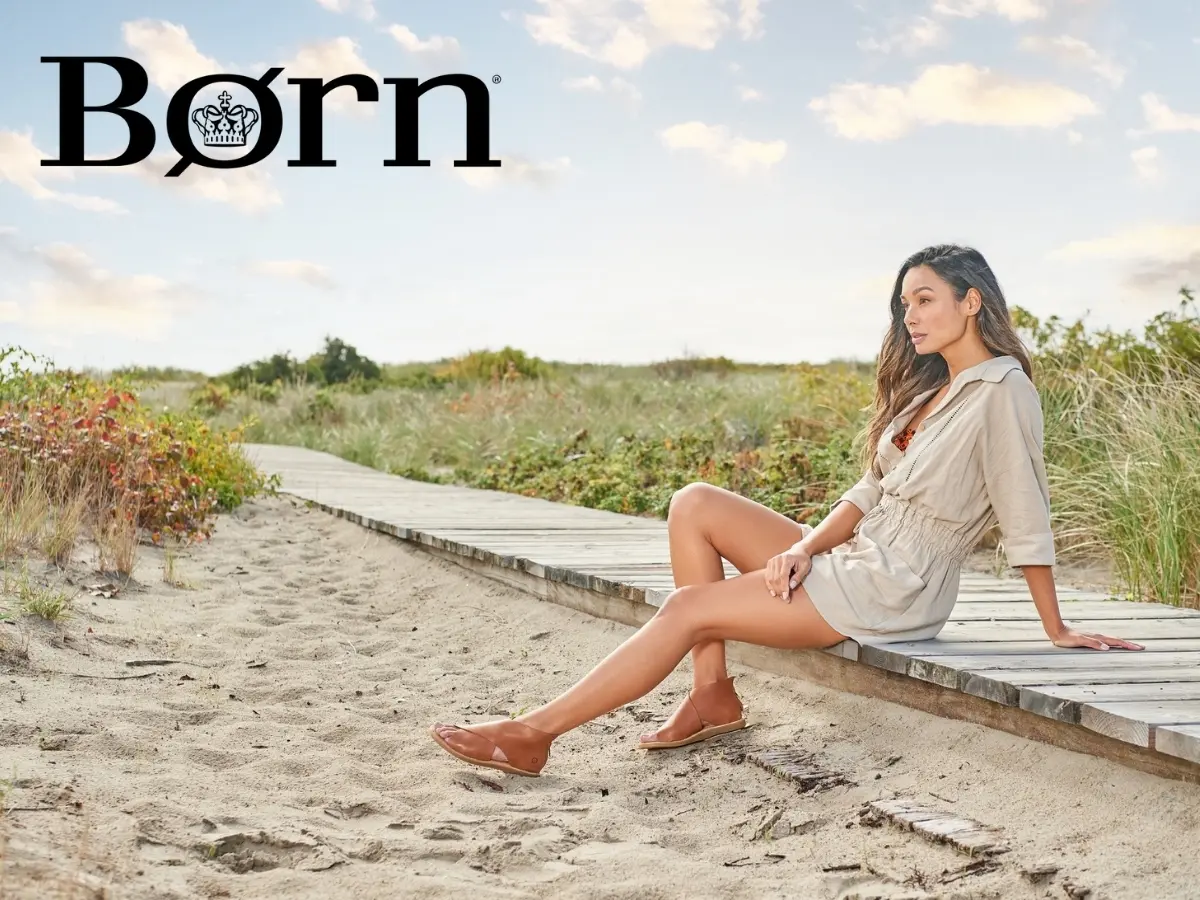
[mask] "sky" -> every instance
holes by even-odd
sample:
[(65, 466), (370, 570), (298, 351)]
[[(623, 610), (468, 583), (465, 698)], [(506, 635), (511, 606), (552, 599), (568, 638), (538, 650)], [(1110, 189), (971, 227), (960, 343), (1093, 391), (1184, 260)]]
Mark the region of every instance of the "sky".
[[(971, 243), (989, 259), (1010, 304), (1099, 328), (1135, 329), (1177, 303), (1180, 285), (1200, 286), (1200, 8), (1189, 0), (356, 0), (0, 0), (0, 346), (18, 345), (68, 368), (171, 364), (212, 374), (279, 352), (304, 358), (334, 335), (381, 363), (429, 360), (508, 345), (554, 360), (635, 363), (691, 354), (769, 363), (874, 357), (886, 328), (890, 287), (905, 256), (933, 242)], [(191, 166), (178, 178), (163, 177), (177, 159), (164, 119), (172, 94), (191, 78), (221, 73), (259, 78), (273, 65), (284, 69), (271, 85), (284, 113), (279, 145), (265, 160), (238, 169)], [(43, 56), (115, 56), (133, 59), (147, 72), (148, 90), (134, 106), (156, 129), (154, 152), (134, 166), (45, 167), (39, 161), (58, 158), (60, 70)], [(395, 98), (384, 78), (430, 78), (449, 73), (474, 74), (490, 89), (490, 149), (500, 168), (454, 168), (465, 151), (465, 101), (457, 88), (436, 88), (421, 99), (420, 148), (430, 167), (384, 167), (395, 145)], [(358, 103), (351, 88), (337, 89), (325, 101), (324, 148), (334, 168), (288, 167), (298, 153), (296, 76), (331, 79), (356, 72), (379, 83), (379, 103)], [(111, 160), (127, 147), (128, 131), (117, 115), (86, 113), (85, 157)], [(94, 106), (113, 101), (121, 84), (113, 69), (89, 64), (84, 97)], [(202, 89), (190, 109), (230, 92), (234, 103), (258, 106), (244, 86), (228, 83)], [(204, 149), (199, 130), (189, 123), (190, 141), (214, 158), (239, 158), (245, 148)]]

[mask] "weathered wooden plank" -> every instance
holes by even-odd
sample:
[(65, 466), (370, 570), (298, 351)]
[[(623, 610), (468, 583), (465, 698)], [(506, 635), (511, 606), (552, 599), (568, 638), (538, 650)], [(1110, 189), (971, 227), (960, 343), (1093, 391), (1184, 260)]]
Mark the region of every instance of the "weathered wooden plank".
[[(1200, 611), (1165, 606), (1114, 600), (1080, 600), (1068, 597), (1060, 597), (1060, 607), (1064, 620), (1071, 620), (1085, 618), (1092, 620), (1147, 619), (1191, 619), (1200, 624)], [(949, 621), (1025, 621), (1040, 622), (1036, 608), (1031, 602), (1017, 603), (986, 601), (977, 601), (957, 605)]]
[[(955, 669), (957, 676), (954, 688), (968, 694), (1008, 706), (1022, 706), (1025, 688), (1053, 682), (1062, 685), (1095, 685), (1100, 684), (1119, 685), (1132, 688), (1142, 684), (1176, 683), (1200, 680), (1195, 666), (1181, 666), (1154, 668), (1110, 667), (1103, 671), (1092, 668), (1026, 669), (975, 669), (968, 667)], [(1044, 710), (1029, 706), (1029, 711), (1060, 718), (1052, 706)], [(938, 674), (950, 680), (951, 673), (942, 669)]]
[(1111, 650), (1107, 651), (1055, 647), (1048, 639), (1007, 643), (922, 641), (907, 645), (897, 644), (874, 645), (862, 640), (862, 661), (893, 671), (903, 672), (908, 661), (916, 659), (939, 662), (949, 667), (998, 668), (1105, 666), (1114, 668), (1170, 665), (1176, 663), (1200, 666), (1200, 640), (1146, 640), (1142, 651)]
[(1145, 702), (1140, 701), (1092, 703), (1085, 704), (1080, 711), (1079, 724), (1098, 733), (1142, 747), (1150, 746), (1151, 729), (1158, 725), (1200, 724), (1200, 701), (1188, 700)]
[(764, 750), (746, 755), (746, 760), (753, 763), (780, 778), (796, 785), (800, 794), (824, 792), (837, 786), (854, 784), (842, 773), (828, 769), (809, 749), (782, 748)]
[(1154, 737), (1156, 750), (1162, 753), (1200, 764), (1200, 723), (1190, 725), (1163, 725), (1156, 727)]
[[(868, 802), (867, 809), (878, 817), (887, 819), (932, 841), (946, 843), (958, 850), (970, 855), (1003, 853), (1009, 849), (1000, 831), (967, 818), (930, 807), (910, 799), (897, 798), (893, 800), (876, 800)], [(863, 816), (863, 824), (872, 824), (872, 816)]]
[(860, 646), (859, 660), (880, 668), (1009, 705), (1016, 705), (1020, 690), (1009, 680), (1009, 675), (1034, 667), (1053, 670), (1088, 669), (1099, 667), (1102, 663), (1114, 672), (1125, 670), (1134, 673), (1149, 668), (1167, 668), (1194, 669), (1200, 666), (1200, 651), (1148, 654), (1144, 651), (1131, 652), (1066, 650), (1054, 648), (1046, 653), (1024, 657), (1004, 656), (915, 656), (891, 653), (876, 647)]
[[(1135, 641), (1152, 638), (1200, 638), (1200, 619), (1187, 618), (1173, 619), (1168, 621), (1139, 619), (1104, 619), (1098, 620), (1084, 617), (1068, 620), (1064, 617), (1066, 623), (1077, 630), (1108, 635)], [(1045, 632), (1040, 621), (1031, 623), (1017, 622), (991, 623), (949, 621), (938, 635), (941, 640), (1002, 641), (1045, 639)]]
[[(1031, 603), (1032, 595), (1026, 586), (1022, 583), (1010, 581), (1002, 588), (960, 580), (959, 590), (983, 598), (997, 601), (1014, 600)], [(1057, 585), (1056, 592), (1057, 596), (1072, 595), (1084, 596), (1089, 599), (1121, 599), (1108, 592), (1094, 589), (1071, 587), (1067, 585)]]
[(1027, 711), (1073, 724), (1079, 722), (1083, 705), (1120, 701), (1151, 702), (1181, 700), (1200, 700), (1200, 681), (1162, 683), (1084, 684), (1080, 685), (1048, 684), (1024, 686), (1020, 688), (1018, 705)]
[(1200, 668), (1192, 664), (1180, 664), (1173, 666), (1122, 667), (1113, 666), (1040, 668), (1035, 669), (1025, 668), (975, 668), (967, 665), (962, 670), (966, 676), (999, 679), (1016, 688), (1049, 684), (1072, 685), (1118, 685), (1133, 686), (1159, 683), (1180, 684), (1200, 681)]

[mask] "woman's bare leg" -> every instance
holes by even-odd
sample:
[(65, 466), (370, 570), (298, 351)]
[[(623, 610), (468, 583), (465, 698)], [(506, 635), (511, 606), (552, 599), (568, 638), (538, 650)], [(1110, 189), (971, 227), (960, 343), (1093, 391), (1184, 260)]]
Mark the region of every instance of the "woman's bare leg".
[[(784, 649), (815, 649), (829, 647), (845, 639), (820, 617), (802, 585), (794, 592), (790, 603), (770, 595), (761, 570), (728, 579), (675, 589), (656, 615), (562, 695), (515, 720), (550, 735), (562, 734), (645, 695), (664, 680), (695, 645), (702, 642), (731, 640)], [(477, 737), (445, 724), (436, 729), (446, 742), (471, 755), (482, 752)], [(510, 724), (502, 722), (471, 726), (472, 732), (486, 739), (490, 730)]]
[[(791, 604), (769, 595), (762, 570), (768, 560), (804, 537), (801, 525), (734, 492), (698, 482), (675, 493), (668, 516), (669, 545), (676, 590), (655, 616), (573, 687), (549, 703), (515, 720), (556, 736), (643, 696), (662, 682), (690, 651), (693, 657), (694, 685), (700, 686), (726, 678), (725, 640), (733, 640), (789, 649), (821, 649), (845, 640), (820, 617), (802, 586), (793, 592)], [(488, 735), (509, 723), (503, 722), (472, 725), (470, 733), (449, 725), (434, 726), (443, 741), (472, 758), (499, 758), (505, 755), (490, 744)], [(721, 558), (728, 559), (743, 575), (725, 580)], [(674, 716), (659, 731), (671, 729)]]
[[(672, 570), (677, 587), (724, 580), (722, 556), (743, 574), (764, 568), (768, 560), (789, 548), (803, 537), (804, 530), (798, 523), (764, 506), (726, 489), (700, 482), (685, 487), (673, 496), (668, 515), (668, 529)], [(727, 678), (725, 645), (723, 640), (707, 640), (699, 643), (691, 650), (694, 686), (698, 687)]]

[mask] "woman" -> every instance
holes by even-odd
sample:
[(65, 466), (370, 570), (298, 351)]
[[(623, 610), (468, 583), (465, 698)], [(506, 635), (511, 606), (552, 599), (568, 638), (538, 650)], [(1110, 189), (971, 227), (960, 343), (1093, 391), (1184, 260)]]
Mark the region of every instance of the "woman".
[[(838, 500), (818, 527), (804, 526), (739, 495), (704, 483), (691, 484), (673, 496), (668, 515), (669, 548), (676, 587), (654, 617), (563, 695), (519, 718), (465, 727), (435, 724), (430, 732), (440, 747), (465, 762), (523, 775), (539, 775), (554, 738), (650, 692), (691, 652), (695, 687), (658, 732), (642, 736), (639, 747), (654, 749), (682, 746), (745, 727), (743, 708), (726, 670), (725, 640), (789, 649), (823, 649), (850, 637), (890, 642), (933, 638), (946, 623), (956, 600), (961, 564), (992, 525), (999, 523), (1009, 564), (1022, 570), (1048, 638), (1058, 647), (1141, 650), (1137, 643), (1073, 630), (1061, 620), (1052, 575), (1055, 555), (1042, 450), (1043, 422), (1029, 358), (1012, 326), (1005, 299), (986, 260), (974, 249), (942, 244), (916, 253), (901, 266), (891, 297), (891, 325), (879, 356), (874, 414), (867, 428), (864, 477)], [(743, 574), (724, 579), (722, 556)]]

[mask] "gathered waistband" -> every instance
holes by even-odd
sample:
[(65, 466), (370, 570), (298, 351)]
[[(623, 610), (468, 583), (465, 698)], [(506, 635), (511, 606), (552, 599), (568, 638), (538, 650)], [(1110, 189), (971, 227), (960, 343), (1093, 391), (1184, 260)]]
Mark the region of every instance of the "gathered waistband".
[(864, 523), (868, 521), (886, 523), (894, 534), (889, 543), (902, 553), (906, 546), (917, 546), (929, 552), (949, 557), (959, 563), (973, 552), (976, 542), (969, 533), (963, 534), (930, 516), (910, 503), (885, 492), (879, 502), (860, 522)]

